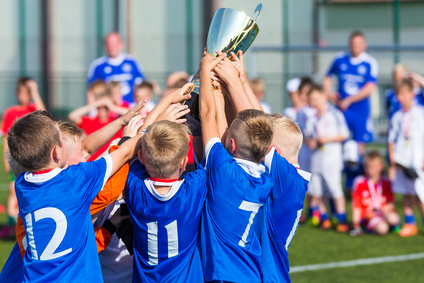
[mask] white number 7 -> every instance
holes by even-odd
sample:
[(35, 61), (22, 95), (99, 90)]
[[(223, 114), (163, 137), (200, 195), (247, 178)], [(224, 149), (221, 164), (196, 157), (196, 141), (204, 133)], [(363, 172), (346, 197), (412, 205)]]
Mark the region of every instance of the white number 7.
[(243, 201), (239, 207), (239, 209), (252, 212), (249, 219), (249, 222), (246, 228), (241, 240), (239, 242), (239, 246), (245, 247), (246, 243), (247, 243), (247, 239), (251, 226), (253, 223), (254, 218), (262, 204), (255, 203), (246, 201)]

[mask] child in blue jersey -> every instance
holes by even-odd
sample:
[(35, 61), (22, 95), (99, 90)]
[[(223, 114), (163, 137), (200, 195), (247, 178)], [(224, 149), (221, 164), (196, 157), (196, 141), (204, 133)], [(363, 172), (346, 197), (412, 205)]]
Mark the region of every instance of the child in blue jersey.
[[(303, 136), (298, 126), (292, 119), (278, 114), (272, 116), (274, 128), (274, 134), (271, 151), (265, 156), (265, 165), (271, 175), (272, 180), (274, 185), (271, 191), (271, 195), (266, 204), (265, 212), (268, 239), (261, 238), (263, 253), (263, 282), (290, 282), (288, 258), (287, 250), (294, 236), (302, 214), (305, 196), (308, 188), (308, 184), (311, 174), (300, 169), (298, 163), (298, 157), (301, 145), (303, 140)], [(275, 271), (273, 272), (272, 266), (275, 266)]]
[(111, 154), (94, 162), (80, 164), (67, 167), (68, 155), (68, 150), (61, 132), (49, 113), (44, 111), (37, 111), (26, 116), (15, 123), (9, 131), (8, 141), (11, 155), (16, 162), (23, 165), (29, 172), (19, 175), (16, 182), (16, 190), (19, 206), (19, 213), (24, 222), (27, 248), (24, 258), (24, 282), (81, 281), (97, 282), (102, 280), (93, 228), (90, 213), (90, 205), (109, 177), (115, 173), (123, 164), (133, 157), (139, 136), (130, 140)]
[[(189, 148), (189, 131), (188, 126), (168, 121), (157, 121), (148, 127), (141, 141), (141, 149), (138, 153), (139, 160), (135, 161), (131, 164), (126, 187), (126, 202), (130, 212), (134, 228), (134, 263), (133, 282), (203, 282), (204, 278), (199, 253), (197, 247), (197, 240), (201, 214), (206, 195), (206, 171), (200, 166), (195, 171), (184, 175), (184, 179), (179, 180), (180, 175), (185, 171), (188, 159), (187, 155)], [(157, 115), (170, 99), (177, 97), (183, 98), (182, 94), (192, 85), (187, 83), (183, 88), (164, 97), (146, 119), (145, 123)]]
[(238, 72), (224, 54), (215, 57), (205, 54), (200, 63), (200, 112), (202, 128), (202, 137), (205, 150), (208, 193), (202, 216), (201, 232), (199, 247), (206, 281), (255, 282), (261, 282), (261, 246), (256, 234), (253, 229), (257, 221), (256, 214), (261, 211), (269, 195), (272, 185), (271, 179), (265, 168), (260, 162), (270, 148), (273, 132), (271, 119), (261, 111), (251, 109), (239, 112), (230, 126), (225, 139), (225, 148), (221, 141), (217, 121), (217, 108), (211, 82), (211, 71), (215, 70), (221, 78), (225, 81), (237, 112), (240, 106), (237, 100), (244, 99), (245, 95), (235, 96), (237, 89), (241, 95), (244, 90)]

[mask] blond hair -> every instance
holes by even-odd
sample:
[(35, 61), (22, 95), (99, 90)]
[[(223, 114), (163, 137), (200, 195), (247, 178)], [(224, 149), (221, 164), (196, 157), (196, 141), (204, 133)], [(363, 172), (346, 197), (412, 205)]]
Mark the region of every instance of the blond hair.
[(270, 117), (262, 111), (251, 109), (240, 111), (231, 125), (227, 136), (235, 140), (238, 148), (238, 153), (241, 158), (258, 163), (259, 164), (270, 148), (273, 137), (273, 124)]
[(297, 158), (303, 141), (303, 136), (301, 131), (297, 124), (290, 118), (286, 116), (279, 114), (270, 115), (273, 121), (274, 129), (273, 145), (277, 146), (280, 150), (283, 157), (290, 158)]
[(58, 124), (59, 128), (62, 133), (64, 138), (68, 138), (73, 141), (76, 142), (79, 140), (82, 140), (85, 134), (83, 130), (79, 128), (72, 123), (63, 121), (59, 121)]
[(165, 178), (169, 178), (178, 168), (181, 161), (187, 156), (189, 148), (190, 133), (189, 129), (186, 125), (168, 121), (160, 121), (154, 123), (147, 128), (145, 133), (141, 140), (142, 154), (146, 168), (151, 177)]
[(412, 81), (408, 79), (402, 79), (394, 84), (394, 91), (397, 95), (400, 91), (400, 90), (404, 88), (411, 92), (415, 89), (414, 88)]
[(45, 168), (51, 161), (51, 153), (56, 145), (62, 146), (60, 138), (60, 131), (51, 114), (46, 111), (37, 111), (26, 115), (15, 122), (8, 132), (8, 142), (10, 154), (16, 162), (32, 172)]
[(254, 78), (250, 80), (250, 85), (252, 89), (255, 94), (262, 93), (266, 92), (265, 91), (265, 83), (262, 79), (258, 78)]

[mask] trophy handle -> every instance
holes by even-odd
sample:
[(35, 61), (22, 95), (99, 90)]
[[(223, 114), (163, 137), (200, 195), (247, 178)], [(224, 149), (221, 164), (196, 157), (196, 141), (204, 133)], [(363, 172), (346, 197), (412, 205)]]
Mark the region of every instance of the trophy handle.
[(258, 13), (255, 20), (253, 21), (256, 22), (257, 22), (258, 19), (262, 9), (262, 5), (263, 6), (261, 2), (260, 5), (259, 3), (255, 9), (254, 13), (258, 12)]

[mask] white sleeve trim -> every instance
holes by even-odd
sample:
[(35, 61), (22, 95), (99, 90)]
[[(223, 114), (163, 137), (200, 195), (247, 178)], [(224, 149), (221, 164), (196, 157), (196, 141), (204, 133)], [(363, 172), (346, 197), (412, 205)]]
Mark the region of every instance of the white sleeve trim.
[(299, 169), (297, 169), (298, 174), (305, 180), (309, 182), (310, 182), (310, 181), (312, 174), (303, 170)]
[(271, 174), (271, 167), (274, 154), (276, 150), (276, 148), (274, 147), (272, 147), (268, 154), (265, 157), (265, 161), (264, 163), (266, 167), (267, 168), (269, 173)]
[(221, 139), (220, 139), (217, 137), (210, 139), (206, 146), (205, 147), (205, 156), (206, 160), (205, 169), (206, 169), (208, 164), (208, 160), (209, 154), (213, 146), (217, 143), (221, 143)]
[(106, 170), (102, 186), (102, 190), (108, 180), (111, 176), (113, 164), (113, 161), (110, 155), (107, 155), (103, 157), (105, 159), (106, 163)]

